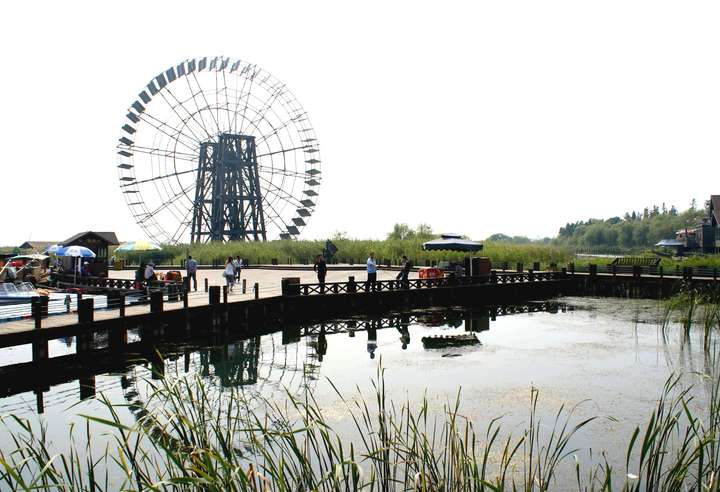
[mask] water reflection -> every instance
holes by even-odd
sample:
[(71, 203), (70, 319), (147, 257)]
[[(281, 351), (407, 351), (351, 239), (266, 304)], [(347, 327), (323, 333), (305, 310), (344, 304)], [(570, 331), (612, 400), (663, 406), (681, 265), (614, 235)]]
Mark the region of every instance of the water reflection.
[[(653, 381), (670, 372), (703, 370), (708, 374), (716, 365), (695, 348), (691, 339), (681, 344), (669, 344), (659, 335), (658, 303), (615, 300), (567, 299), (519, 305), (482, 307), (473, 309), (444, 309), (390, 313), (384, 316), (342, 319), (306, 325), (289, 325), (277, 333), (242, 339), (213, 339), (208, 336), (163, 342), (141, 348), (136, 343), (128, 353), (113, 354), (106, 351), (90, 359), (76, 356), (74, 337), (52, 341), (50, 364), (39, 368), (26, 361), (29, 347), (1, 349), (0, 356), (5, 365), (0, 368), (0, 412), (43, 413), (51, 407), (67, 408), (73, 402), (90, 400), (99, 393), (119, 395), (140, 409), (146, 385), (141, 381), (156, 379), (165, 374), (198, 373), (221, 392), (225, 388), (241, 388), (250, 398), (271, 399), (286, 392), (298, 394), (317, 384), (322, 373), (335, 381), (352, 383), (365, 382), (372, 377), (380, 357), (398, 373), (410, 368), (424, 371), (423, 385), (478, 384), (463, 373), (481, 368), (495, 378), (487, 382), (493, 391), (509, 384), (526, 386), (543, 380), (564, 381), (583, 373), (578, 368), (583, 365), (594, 380), (600, 380), (594, 370), (616, 375), (625, 367), (637, 372), (633, 377), (640, 380), (652, 372)], [(439, 335), (475, 332), (484, 345), (442, 352), (423, 349), (421, 338), (426, 335)], [(582, 315), (553, 319), (552, 315), (577, 312)], [(606, 385), (619, 388), (624, 382), (609, 378)], [(440, 363), (442, 356), (456, 359)], [(632, 357), (628, 362), (622, 360), (625, 353)]]

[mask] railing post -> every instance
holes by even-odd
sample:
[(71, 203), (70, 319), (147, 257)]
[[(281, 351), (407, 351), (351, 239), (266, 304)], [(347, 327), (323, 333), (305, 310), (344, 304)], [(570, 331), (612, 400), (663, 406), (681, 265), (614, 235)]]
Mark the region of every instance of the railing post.
[(575, 266), (574, 262), (572, 262), (568, 264), (568, 269), (573, 277), (575, 274)]
[(523, 271), (523, 263), (521, 262), (517, 262), (516, 267), (516, 272), (518, 273), (522, 273)]
[(528, 269), (528, 281), (532, 282), (533, 280), (534, 282), (534, 269)]
[(211, 305), (219, 304), (220, 302), (220, 287), (218, 286), (210, 286), (209, 289), (208, 303)]
[(223, 300), (223, 304), (227, 304), (228, 300), (228, 286), (226, 285), (224, 286), (222, 286), (222, 292)]
[(353, 276), (349, 276), (348, 278), (347, 291), (349, 293), (356, 293), (357, 289), (357, 285), (355, 281), (355, 277)]
[(156, 290), (150, 292), (150, 313), (157, 313), (162, 312), (164, 308), (163, 303), (163, 294), (162, 290)]
[(189, 307), (189, 303), (188, 292), (186, 289), (183, 293), (183, 308), (186, 309)]
[(208, 279), (207, 276), (204, 280), (204, 289), (206, 293), (209, 292), (209, 288)]
[(242, 280), (242, 294), (246, 294), (246, 290), (247, 280), (248, 279), (244, 278)]
[(532, 270), (535, 271), (540, 271), (540, 263), (538, 262), (533, 262), (533, 265)]
[(94, 301), (91, 297), (86, 299), (80, 299), (78, 302), (78, 324), (85, 324), (92, 323), (94, 318)]
[(255, 282), (257, 283), (254, 283), (254, 296), (256, 300), (259, 299), (259, 283)]
[(125, 317), (126, 303), (126, 296), (124, 292), (120, 292), (117, 297), (119, 305), (119, 315), (120, 319)]
[(34, 321), (34, 327), (37, 331), (41, 329), (42, 312), (41, 303), (41, 299), (38, 295), (37, 297), (31, 297), (31, 311), (32, 317)]
[(633, 278), (638, 279), (641, 277), (641, 267), (638, 265), (633, 265), (632, 271), (633, 275)]
[(490, 283), (496, 284), (497, 282), (497, 274), (496, 270), (492, 270), (490, 274)]
[(616, 264), (612, 264), (611, 267), (612, 276), (615, 277), (616, 277), (617, 271), (617, 266)]
[(590, 277), (594, 277), (597, 276), (597, 265), (595, 264), (589, 264), (588, 267), (589, 271), (589, 275)]

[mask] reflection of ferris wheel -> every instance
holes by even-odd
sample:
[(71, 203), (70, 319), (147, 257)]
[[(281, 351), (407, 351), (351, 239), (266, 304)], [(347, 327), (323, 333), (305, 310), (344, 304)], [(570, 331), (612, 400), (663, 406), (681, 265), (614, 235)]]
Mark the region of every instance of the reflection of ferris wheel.
[(307, 114), (285, 85), (255, 65), (224, 57), (189, 59), (166, 70), (150, 81), (130, 106), (118, 145), (120, 186), (135, 220), (150, 237), (161, 243), (202, 242), (213, 240), (262, 240), (297, 236), (314, 211), (321, 179), (319, 146)]
[[(225, 387), (237, 387), (242, 390), (244, 401), (251, 405), (260, 405), (263, 401), (283, 397), (286, 391), (292, 395), (301, 395), (304, 391), (311, 390), (318, 379), (320, 365), (313, 353), (313, 337), (304, 337), (298, 342), (284, 345), (280, 343), (281, 334), (272, 334), (232, 343), (226, 346), (200, 349), (194, 352), (191, 359), (189, 370), (201, 375), (210, 393), (217, 390), (220, 394)], [(123, 392), (132, 413), (138, 418), (147, 413), (151, 393), (147, 383), (151, 376), (150, 370), (136, 365), (129, 369), (123, 379)], [(177, 356), (170, 356), (164, 363), (166, 373), (173, 375), (181, 375), (184, 370)]]

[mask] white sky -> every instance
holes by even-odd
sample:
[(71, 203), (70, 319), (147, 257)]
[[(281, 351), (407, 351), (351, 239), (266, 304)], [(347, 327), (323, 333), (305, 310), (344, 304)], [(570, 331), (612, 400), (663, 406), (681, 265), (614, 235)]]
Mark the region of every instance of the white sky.
[(663, 202), (685, 209), (693, 197), (700, 202), (720, 189), (715, 183), (720, 155), (720, 2), (607, 1), (573, 2), (354, 2), (133, 2), (4, 2), (0, 46), (3, 63), (0, 94), (0, 161), (3, 173), (1, 245), (15, 245), (27, 239), (60, 240), (82, 230), (115, 230), (123, 241), (142, 237), (118, 189), (115, 147), (128, 107), (151, 77), (187, 58), (223, 55), (258, 64), (288, 86), (309, 114), (321, 145), (323, 178), (317, 210), (300, 238), (323, 238), (341, 229), (353, 237), (384, 237), (395, 222), (428, 223), (437, 231), (455, 231), (480, 239), (497, 232), (535, 237), (551, 236), (568, 221), (616, 215)]

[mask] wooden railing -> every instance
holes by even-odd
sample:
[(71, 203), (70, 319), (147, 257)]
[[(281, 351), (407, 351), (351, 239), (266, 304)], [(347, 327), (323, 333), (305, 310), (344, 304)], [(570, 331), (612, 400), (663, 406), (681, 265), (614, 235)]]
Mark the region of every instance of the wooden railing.
[(329, 282), (322, 284), (317, 283), (297, 284), (290, 284), (283, 286), (283, 295), (292, 295), (345, 294), (394, 291), (401, 290), (413, 290), (476, 285), (485, 283), (496, 284), (507, 284), (527, 282), (535, 282), (556, 280), (568, 276), (563, 272), (542, 272), (536, 273), (528, 270), (528, 272), (499, 274), (494, 272), (487, 276), (475, 277), (446, 277), (426, 279), (392, 280), (379, 280), (374, 282), (350, 280), (346, 282)]

